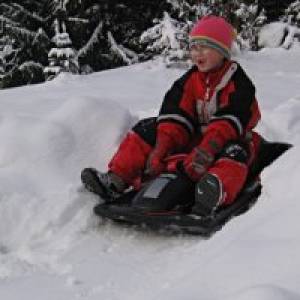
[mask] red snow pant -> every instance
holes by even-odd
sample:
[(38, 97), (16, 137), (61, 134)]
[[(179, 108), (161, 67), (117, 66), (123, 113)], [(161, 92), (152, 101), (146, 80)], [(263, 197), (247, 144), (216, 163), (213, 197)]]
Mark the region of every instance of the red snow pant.
[[(156, 118), (149, 118), (138, 122), (123, 140), (108, 166), (110, 171), (116, 174), (126, 182), (129, 186), (133, 186), (137, 189), (139, 188), (143, 177), (146, 164), (148, 158), (155, 145), (156, 137)], [(223, 185), (223, 189), (225, 192), (225, 198), (223, 204), (227, 205), (232, 203), (245, 184), (248, 174), (249, 168), (255, 159), (261, 138), (256, 132), (252, 132), (251, 137), (241, 141), (237, 141), (238, 144), (243, 144), (244, 149), (246, 146), (247, 156), (246, 160), (232, 159), (230, 155), (223, 154), (219, 155), (207, 172), (211, 173), (219, 178)], [(166, 164), (166, 171), (172, 171), (172, 164)], [(190, 146), (181, 153), (189, 153), (192, 149)], [(235, 145), (235, 142), (231, 142), (231, 145)]]

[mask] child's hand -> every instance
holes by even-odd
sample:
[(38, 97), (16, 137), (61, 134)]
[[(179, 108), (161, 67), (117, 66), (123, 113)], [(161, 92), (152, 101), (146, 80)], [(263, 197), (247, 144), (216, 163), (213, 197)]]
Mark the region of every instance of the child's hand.
[(166, 167), (164, 160), (165, 156), (159, 149), (155, 148), (150, 154), (146, 164), (145, 175), (150, 177), (154, 177), (158, 175), (164, 171)]
[(168, 135), (162, 132), (158, 132), (157, 137), (156, 144), (154, 148), (150, 154), (146, 163), (146, 166), (144, 174), (150, 177), (154, 177), (166, 170), (166, 165), (165, 159), (169, 154), (169, 153), (173, 151), (174, 145), (174, 140)]
[(192, 151), (186, 158), (183, 162), (183, 168), (186, 174), (194, 181), (198, 181), (207, 170), (209, 166), (213, 163), (214, 159), (214, 157), (209, 153), (203, 149), (199, 147), (195, 147)]

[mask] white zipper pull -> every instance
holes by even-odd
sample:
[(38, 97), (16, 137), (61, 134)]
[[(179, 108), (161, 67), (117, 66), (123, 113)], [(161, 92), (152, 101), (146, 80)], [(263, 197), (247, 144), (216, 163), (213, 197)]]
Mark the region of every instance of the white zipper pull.
[(209, 115), (207, 110), (210, 94), (209, 77), (207, 77), (206, 80), (206, 88), (204, 100), (203, 111), (203, 121), (206, 123), (208, 123), (209, 119)]

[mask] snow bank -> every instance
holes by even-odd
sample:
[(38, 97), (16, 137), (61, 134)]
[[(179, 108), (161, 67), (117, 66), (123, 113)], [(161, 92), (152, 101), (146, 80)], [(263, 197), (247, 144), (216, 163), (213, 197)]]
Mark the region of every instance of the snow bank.
[(261, 47), (268, 47), (272, 48), (279, 47), (283, 43), (285, 35), (288, 31), (288, 26), (286, 23), (280, 22), (273, 22), (268, 24), (263, 27), (262, 28), (259, 35), (258, 44)]
[(90, 166), (96, 166), (104, 169), (110, 154), (114, 151), (123, 136), (132, 125), (134, 119), (128, 111), (115, 103), (91, 96), (79, 97), (73, 94), (52, 104), (49, 88), (46, 108), (44, 101), (36, 97), (32, 104), (38, 113), (32, 112), (32, 106), (23, 107), (22, 112), (18, 111), (20, 97), (29, 99), (31, 95), (31, 88), (26, 89), (19, 89), (14, 93), (16, 98), (10, 101), (11, 111), (0, 115), (0, 139), (2, 143), (0, 150), (0, 178), (1, 182), (0, 201), (0, 260), (0, 277), (20, 276), (38, 265), (42, 268), (63, 271), (64, 267), (60, 268), (56, 263), (56, 259), (77, 240), (81, 232), (87, 230), (92, 221), (91, 215), (93, 202), (84, 200), (85, 195), (78, 194), (80, 172), (83, 167)]
[(264, 25), (260, 31), (258, 41), (258, 46), (263, 47), (271, 48), (282, 47), (288, 49), (291, 47), (294, 41), (295, 36), (299, 36), (300, 32), (300, 30), (297, 26), (293, 26), (283, 22), (274, 22)]
[(299, 120), (300, 112), (300, 96), (298, 97), (294, 97), (287, 100), (278, 106), (268, 114), (264, 117), (264, 124), (268, 129), (269, 134), (271, 133), (275, 138), (288, 141), (293, 144), (300, 144), (300, 118)]

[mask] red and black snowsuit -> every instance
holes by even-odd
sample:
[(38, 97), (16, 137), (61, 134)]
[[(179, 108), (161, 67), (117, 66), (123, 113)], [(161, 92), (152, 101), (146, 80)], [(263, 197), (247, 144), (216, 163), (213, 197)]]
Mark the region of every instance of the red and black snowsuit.
[[(201, 73), (196, 66), (192, 68), (176, 81), (166, 94), (157, 118), (151, 118), (140, 121), (127, 135), (109, 164), (109, 169), (118, 175), (130, 185), (137, 185), (138, 180), (142, 177), (148, 157), (158, 140), (168, 141), (169, 154), (180, 153), (189, 153), (197, 146), (211, 154), (215, 158), (214, 163), (206, 170), (217, 176), (223, 184), (224, 189), (226, 193), (225, 204), (231, 203), (244, 184), (248, 173), (248, 168), (254, 159), (260, 138), (258, 134), (252, 131), (260, 119), (260, 113), (256, 98), (254, 85), (237, 62), (227, 61), (222, 68), (213, 73)], [(243, 145), (247, 152), (247, 160), (232, 158), (230, 154), (220, 155), (223, 149), (233, 141)], [(196, 172), (190, 171), (189, 175), (195, 181), (199, 179)]]

